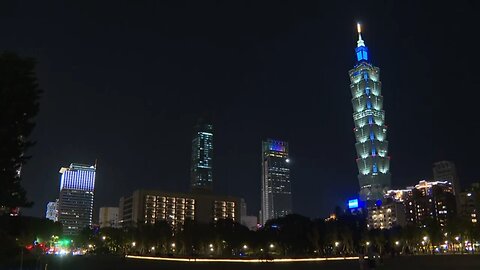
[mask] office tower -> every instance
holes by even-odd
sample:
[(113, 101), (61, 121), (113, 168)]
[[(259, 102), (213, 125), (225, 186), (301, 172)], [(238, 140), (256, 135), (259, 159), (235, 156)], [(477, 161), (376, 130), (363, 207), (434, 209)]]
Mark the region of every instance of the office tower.
[(119, 208), (117, 207), (100, 207), (99, 210), (99, 224), (100, 228), (108, 227), (112, 227), (115, 228), (119, 227)]
[(359, 173), (358, 177), (360, 188), (360, 198), (364, 201), (374, 201), (381, 200), (383, 196), (390, 186), (391, 178), (389, 170), (390, 158), (388, 155), (387, 126), (385, 124), (385, 113), (383, 109), (383, 97), (381, 93), (380, 71), (378, 67), (373, 66), (369, 58), (367, 47), (362, 39), (360, 25), (357, 25), (359, 37), (355, 51), (357, 60), (353, 69), (349, 71), (353, 110), (353, 117), (355, 126), (354, 130), (356, 141), (355, 148), (356, 146), (357, 157), (356, 161)]
[(58, 198), (56, 201), (48, 202), (47, 204), (46, 215), (46, 219), (49, 219), (56, 222), (57, 220), (58, 222)]
[(270, 219), (281, 217), (286, 215), (292, 213), (292, 205), (289, 161), (289, 151), (287, 142), (269, 139), (262, 142), (262, 175), (261, 198), (261, 222), (263, 225)]
[(213, 148), (213, 126), (201, 120), (196, 124), (194, 135), (192, 142), (192, 153), (191, 176), (191, 187), (192, 191), (206, 191), (211, 192), (213, 187), (213, 174), (212, 170)]
[(63, 231), (65, 235), (78, 235), (81, 230), (92, 225), (92, 217), (94, 198), (94, 188), (95, 182), (96, 166), (79, 164), (72, 163), (69, 167), (63, 167), (60, 169), (61, 177), (59, 202), (58, 207), (59, 215), (58, 219), (63, 225)]

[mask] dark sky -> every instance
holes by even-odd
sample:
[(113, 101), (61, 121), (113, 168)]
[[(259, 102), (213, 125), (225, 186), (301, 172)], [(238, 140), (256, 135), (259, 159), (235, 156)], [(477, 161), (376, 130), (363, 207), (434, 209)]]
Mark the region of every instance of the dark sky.
[(204, 113), (213, 113), (215, 131), (214, 152), (214, 182), (215, 192), (241, 196), (247, 200), (250, 214), (256, 214), (260, 205), (261, 139), (269, 137), (290, 142), (294, 211), (312, 217), (326, 216), (333, 208), (357, 192), (358, 186), (348, 72), (354, 66), (355, 24), (358, 20), (364, 24), (364, 39), (369, 47), (373, 63), (380, 68), (390, 146), (392, 181), (393, 187), (401, 187), (431, 177), (432, 162), (447, 159), (456, 162), (463, 186), (479, 180), (480, 128), (478, 101), (480, 82), (478, 75), (480, 22), (477, 1), (455, 1), (448, 5), (435, 1), (330, 1), (329, 5), (321, 1), (215, 1), (66, 1), (48, 5), (45, 1), (3, 1), (0, 5), (0, 49), (12, 50), (38, 59), (38, 78), (44, 92), (33, 138), (38, 144), (28, 152), (33, 157), (23, 170), (23, 183), (35, 207), (24, 211), (27, 215), (43, 216), (46, 202), (58, 196), (59, 168), (72, 162), (91, 163), (98, 159), (95, 206), (117, 205), (120, 197), (142, 187), (179, 191), (188, 190), (192, 130), (197, 118)]

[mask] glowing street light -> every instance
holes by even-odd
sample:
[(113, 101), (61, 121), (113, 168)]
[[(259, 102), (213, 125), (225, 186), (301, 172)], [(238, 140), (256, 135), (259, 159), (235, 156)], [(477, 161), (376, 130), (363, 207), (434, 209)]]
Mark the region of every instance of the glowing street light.
[(243, 245), (243, 249), (247, 250), (246, 249), (248, 248), (247, 245)]
[(102, 240), (105, 241), (106, 240), (106, 236), (102, 236)]
[(367, 240), (366, 245), (369, 246), (370, 244), (369, 240), (368, 242)]
[(136, 246), (136, 242), (132, 242), (132, 247), (135, 247)]
[(209, 247), (212, 248), (213, 246), (213, 244), (209, 244)]
[(395, 244), (397, 246), (401, 243), (398, 241), (396, 241)]
[(338, 242), (336, 242), (334, 243), (335, 247), (338, 247), (340, 243)]
[(171, 246), (173, 248), (175, 248), (176, 244), (174, 243), (172, 243)]
[(424, 236), (423, 239), (425, 241), (427, 241), (428, 240), (428, 236)]
[(94, 245), (90, 244), (88, 246), (90, 249), (94, 247), (92, 246)]
[(274, 244), (270, 244), (270, 246), (269, 247), (273, 249), (274, 248)]
[(151, 250), (154, 251), (155, 249), (154, 245), (153, 247), (152, 245)]
[(455, 239), (457, 241), (459, 241), (460, 237), (458, 236), (456, 236)]

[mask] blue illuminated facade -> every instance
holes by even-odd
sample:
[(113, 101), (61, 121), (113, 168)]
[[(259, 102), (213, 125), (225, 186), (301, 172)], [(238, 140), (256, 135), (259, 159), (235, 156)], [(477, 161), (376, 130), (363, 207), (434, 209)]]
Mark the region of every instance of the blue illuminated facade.
[(60, 191), (58, 205), (58, 219), (63, 225), (63, 233), (66, 235), (78, 235), (83, 228), (92, 226), (92, 219), (94, 199), (94, 191), (96, 172), (96, 167), (92, 165), (86, 165), (73, 163), (68, 167), (64, 167), (60, 169), (61, 176), (60, 187)]
[(288, 142), (269, 139), (262, 142), (262, 170), (261, 201), (262, 205), (261, 210), (261, 223), (264, 224), (270, 219), (281, 217), (286, 215), (292, 213), (292, 199), (290, 177)]
[(212, 191), (213, 185), (213, 166), (212, 162), (213, 158), (213, 126), (200, 120), (195, 128), (194, 136), (192, 140), (192, 153), (191, 176), (191, 187), (192, 191), (205, 191), (209, 192)]
[(353, 116), (355, 126), (354, 130), (356, 141), (355, 148), (356, 146), (357, 157), (356, 161), (359, 173), (358, 178), (360, 186), (360, 200), (377, 202), (376, 201), (383, 198), (383, 196), (390, 186), (391, 179), (390, 170), (390, 158), (388, 154), (387, 127), (385, 124), (385, 113), (383, 109), (383, 97), (381, 93), (380, 70), (371, 64), (368, 49), (361, 36), (360, 25), (358, 25), (358, 29), (359, 37), (355, 51), (356, 55), (356, 63), (353, 69), (349, 71), (350, 81), (350, 88), (352, 96)]

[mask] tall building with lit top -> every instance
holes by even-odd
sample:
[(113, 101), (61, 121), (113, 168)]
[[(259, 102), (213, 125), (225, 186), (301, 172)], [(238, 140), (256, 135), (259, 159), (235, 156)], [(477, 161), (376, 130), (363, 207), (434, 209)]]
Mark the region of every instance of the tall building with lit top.
[(69, 167), (62, 167), (60, 170), (61, 177), (60, 188), (60, 192), (58, 204), (58, 221), (62, 223), (63, 227), (63, 233), (66, 235), (78, 235), (81, 230), (92, 225), (92, 218), (94, 198), (94, 190), (96, 170), (96, 166), (72, 163)]
[(288, 143), (283, 141), (273, 140), (269, 139), (262, 142), (262, 172), (261, 201), (262, 205), (261, 210), (261, 223), (264, 224), (270, 219), (281, 217), (286, 215), (292, 213), (291, 183), (290, 182), (289, 154)]
[(350, 87), (352, 96), (353, 116), (355, 126), (354, 130), (356, 141), (355, 145), (357, 154), (358, 177), (360, 188), (360, 196), (363, 201), (374, 201), (382, 199), (385, 192), (389, 189), (391, 180), (390, 169), (390, 158), (388, 154), (387, 127), (385, 124), (385, 113), (383, 109), (383, 97), (381, 93), (380, 71), (378, 67), (373, 66), (370, 61), (368, 48), (362, 39), (360, 25), (357, 25), (359, 37), (357, 42), (356, 53), (356, 64), (349, 72), (351, 82)]
[(212, 191), (213, 185), (213, 174), (212, 170), (213, 150), (213, 126), (201, 120), (196, 124), (194, 135), (192, 141), (192, 153), (191, 176), (191, 187), (192, 191)]

